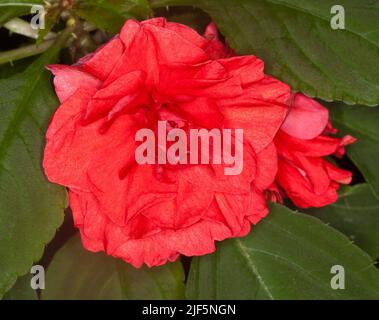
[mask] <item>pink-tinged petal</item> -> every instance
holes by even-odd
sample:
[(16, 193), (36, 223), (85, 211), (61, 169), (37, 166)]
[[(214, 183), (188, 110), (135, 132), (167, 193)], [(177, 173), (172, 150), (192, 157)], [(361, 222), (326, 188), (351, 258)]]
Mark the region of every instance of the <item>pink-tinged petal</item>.
[(327, 126), (329, 118), (329, 113), (327, 109), (313, 99), (309, 98), (302, 94), (295, 94), (293, 98), (292, 104), (287, 117), (283, 124), (281, 129), (291, 136), (301, 139), (306, 140), (314, 139), (322, 133)]
[(211, 40), (215, 39), (218, 40), (218, 32), (216, 24), (214, 22), (210, 22), (207, 26), (204, 32), (204, 37)]
[(96, 78), (90, 74), (82, 71), (76, 67), (69, 66), (63, 65), (49, 65), (48, 68), (54, 75), (54, 83), (55, 91), (61, 103), (65, 101), (71, 96), (79, 89), (87, 89), (91, 91), (100, 87), (101, 81)]

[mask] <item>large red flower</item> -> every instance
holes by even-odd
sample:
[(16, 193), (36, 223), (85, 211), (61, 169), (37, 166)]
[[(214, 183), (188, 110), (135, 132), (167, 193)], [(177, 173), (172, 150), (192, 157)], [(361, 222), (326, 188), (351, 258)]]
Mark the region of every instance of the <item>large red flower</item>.
[[(290, 90), (287, 85), (264, 74), (262, 61), (253, 56), (235, 56), (218, 41), (213, 27), (209, 27), (204, 37), (184, 25), (166, 22), (162, 17), (139, 23), (133, 20), (127, 21), (119, 34), (96, 52), (82, 59), (75, 66), (53, 65), (49, 68), (55, 74), (54, 85), (61, 104), (49, 125), (43, 165), (49, 180), (68, 187), (75, 224), (80, 230), (84, 246), (91, 251), (103, 250), (110, 255), (121, 258), (137, 267), (145, 263), (150, 266), (164, 264), (167, 260), (174, 261), (180, 253), (189, 256), (206, 254), (215, 250), (214, 241), (248, 234), (251, 223), (256, 223), (268, 213), (264, 192), (274, 181), (277, 170), (277, 155), (273, 140), (286, 116)], [(135, 135), (138, 129), (149, 128), (156, 131), (158, 120), (165, 120), (172, 127), (187, 130), (191, 128), (244, 129), (244, 166), (240, 175), (224, 176), (223, 165), (179, 165), (137, 164), (135, 160)]]
[(344, 154), (346, 145), (355, 142), (354, 137), (346, 136), (342, 138), (336, 138), (331, 135), (338, 133), (330, 125), (328, 110), (316, 101), (301, 94), (294, 94), (292, 101), (292, 106), (286, 119), (274, 140), (277, 149), (279, 166), (276, 181), (288, 197), (299, 207), (303, 208), (312, 207), (321, 207), (335, 202), (338, 197), (337, 191), (340, 184), (350, 184), (352, 177), (351, 172), (338, 168), (323, 157), (334, 155), (340, 157)]

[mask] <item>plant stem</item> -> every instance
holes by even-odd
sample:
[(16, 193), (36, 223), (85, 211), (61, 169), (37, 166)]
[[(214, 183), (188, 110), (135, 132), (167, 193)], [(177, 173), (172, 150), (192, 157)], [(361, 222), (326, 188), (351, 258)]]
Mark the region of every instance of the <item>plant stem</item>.
[(0, 54), (0, 64), (10, 62), (28, 57), (39, 54), (43, 52), (49, 48), (54, 42), (54, 39), (50, 39), (43, 42), (39, 45), (38, 46), (34, 44), (11, 50), (2, 52)]

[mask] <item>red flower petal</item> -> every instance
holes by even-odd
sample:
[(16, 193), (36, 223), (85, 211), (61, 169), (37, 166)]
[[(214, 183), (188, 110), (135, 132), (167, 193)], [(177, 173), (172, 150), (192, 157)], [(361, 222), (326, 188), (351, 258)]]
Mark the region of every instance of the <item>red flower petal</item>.
[(77, 65), (81, 68), (86, 72), (91, 74), (99, 79), (103, 81), (108, 77), (115, 65), (117, 61), (121, 56), (123, 52), (124, 48), (123, 44), (119, 38), (115, 37), (106, 44), (95, 51), (95, 52), (84, 57), (78, 61)]
[(281, 128), (284, 131), (288, 134), (294, 137), (305, 140), (313, 139), (321, 134), (327, 126), (329, 118), (328, 110), (316, 101), (301, 94), (295, 94), (292, 102), (292, 106), (289, 111), (288, 115)]
[(61, 103), (65, 101), (71, 96), (79, 89), (83, 89), (92, 92), (96, 89), (100, 87), (101, 83), (98, 79), (87, 73), (86, 73), (75, 67), (66, 66), (62, 65), (49, 65), (48, 68), (54, 75), (54, 84), (56, 93)]

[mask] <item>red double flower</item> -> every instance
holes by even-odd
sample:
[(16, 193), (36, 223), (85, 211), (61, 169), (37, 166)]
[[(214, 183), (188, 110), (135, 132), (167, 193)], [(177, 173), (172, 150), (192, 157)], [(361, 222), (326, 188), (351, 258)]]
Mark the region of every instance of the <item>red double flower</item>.
[[(121, 258), (137, 267), (145, 263), (150, 266), (163, 264), (168, 260), (173, 261), (181, 254), (189, 256), (206, 254), (215, 251), (214, 241), (246, 235), (251, 227), (267, 214), (266, 196), (274, 188), (288, 196), (299, 206), (319, 206), (335, 201), (338, 183), (349, 182), (350, 174), (334, 167), (322, 158), (326, 155), (342, 152), (346, 140), (340, 140), (323, 135), (328, 121), (327, 112), (319, 108), (312, 120), (320, 124), (311, 136), (304, 136), (296, 123), (305, 119), (297, 107), (303, 104), (296, 99), (291, 107), (290, 89), (286, 84), (264, 74), (262, 61), (254, 56), (236, 56), (217, 39), (217, 32), (212, 24), (203, 36), (183, 25), (156, 18), (139, 23), (133, 20), (127, 21), (118, 35), (92, 54), (85, 57), (73, 66), (53, 65), (48, 68), (55, 74), (54, 85), (61, 103), (49, 125), (43, 165), (49, 180), (68, 187), (75, 224), (80, 230), (84, 246), (91, 251), (104, 251), (110, 255)], [(238, 176), (224, 176), (224, 164), (206, 164), (192, 165), (138, 164), (135, 160), (135, 133), (142, 128), (157, 130), (157, 121), (167, 121), (171, 127), (187, 130), (194, 128), (244, 129), (243, 171)]]

